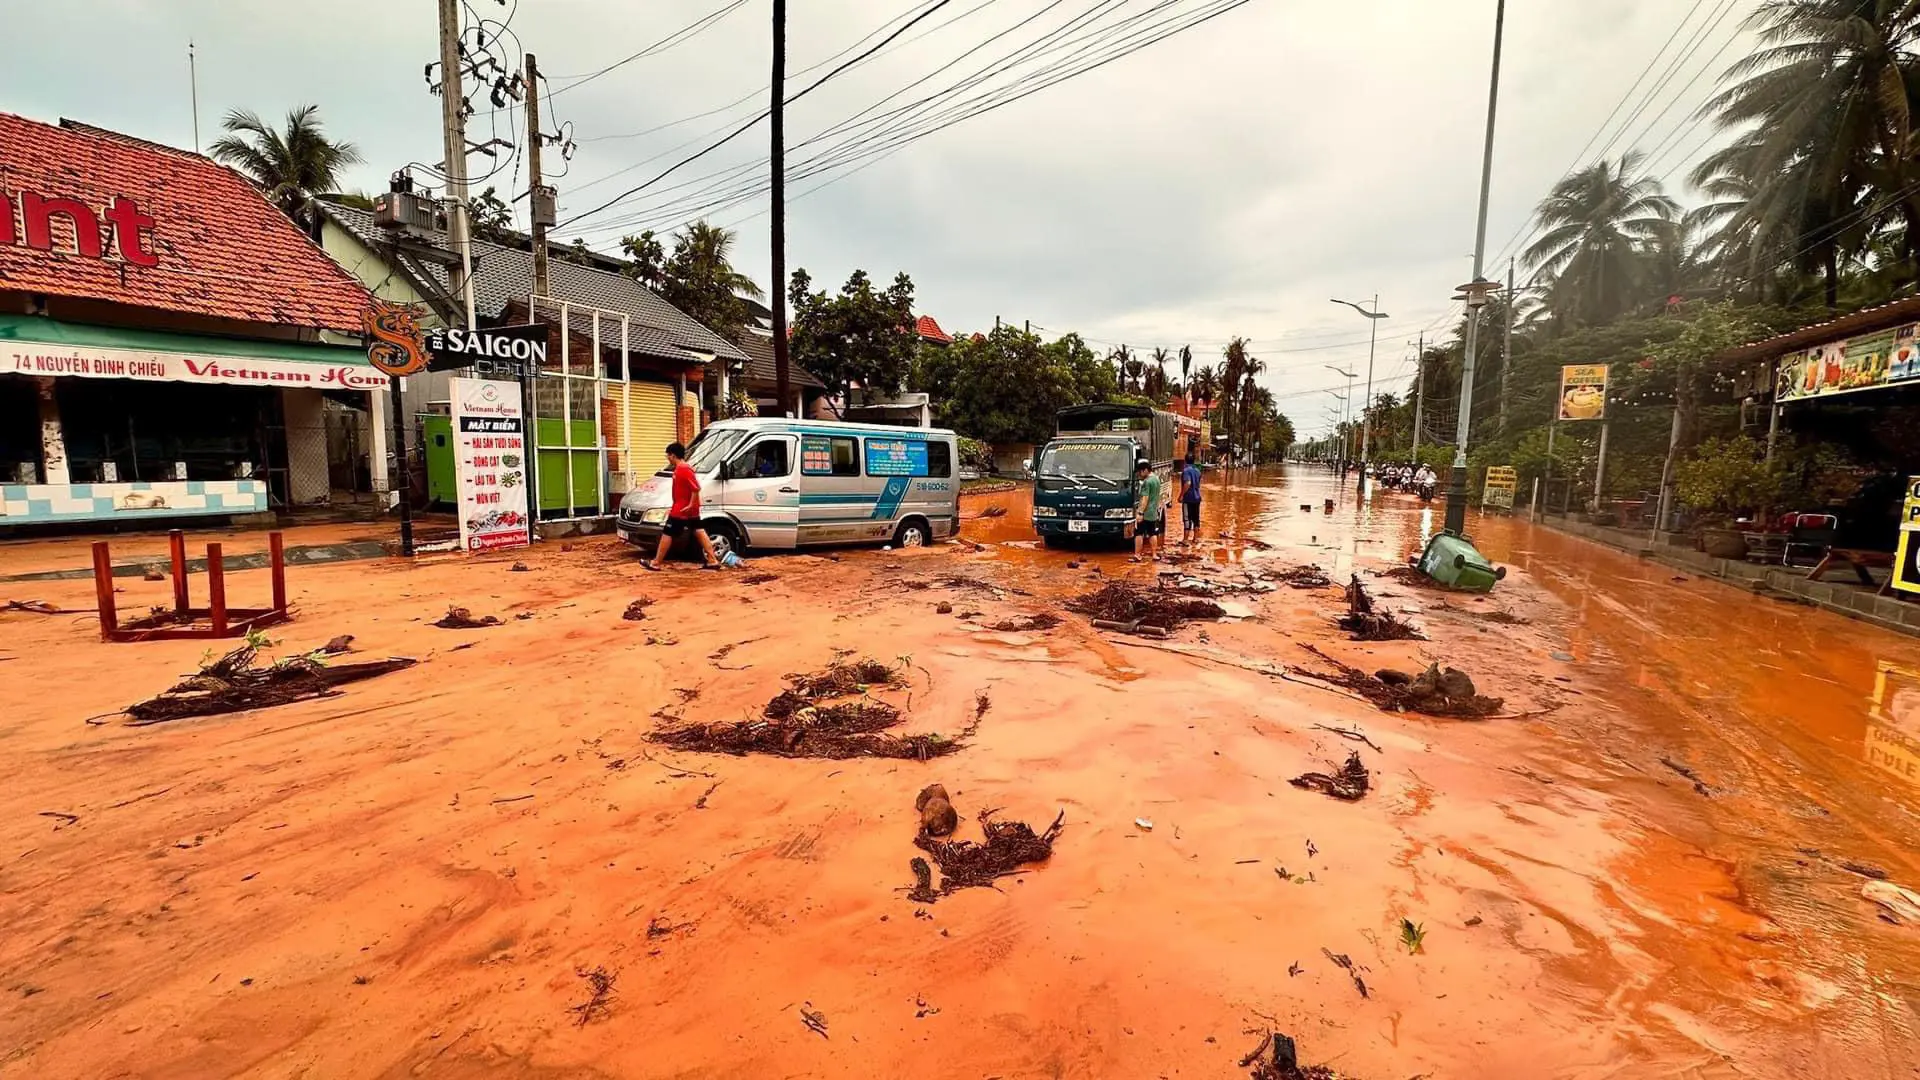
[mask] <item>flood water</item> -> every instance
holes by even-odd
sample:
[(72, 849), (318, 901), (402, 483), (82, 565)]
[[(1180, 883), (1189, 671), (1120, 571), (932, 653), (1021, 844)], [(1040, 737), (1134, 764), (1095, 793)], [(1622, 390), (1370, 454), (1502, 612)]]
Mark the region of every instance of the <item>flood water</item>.
[[(1594, 707), (1583, 724), (1536, 724), (1542, 736), (1520, 765), (1553, 778), (1560, 796), (1601, 807), (1621, 846), (1601, 867), (1549, 866), (1582, 876), (1613, 910), (1566, 979), (1613, 989), (1599, 1023), (1683, 1032), (1697, 1046), (1722, 1049), (1659, 1074), (1676, 1076), (1796, 1075), (1846, 1077), (1913, 1076), (1920, 984), (1920, 930), (1887, 924), (1859, 892), (1871, 874), (1920, 888), (1920, 642), (1822, 611), (1757, 596), (1514, 518), (1473, 514), (1468, 533), (1490, 560), (1511, 567), (1515, 589), (1531, 581), (1565, 607), (1546, 620), (1561, 643), (1542, 663), (1584, 675)], [(1398, 493), (1362, 498), (1323, 468), (1292, 466), (1207, 475), (1202, 534), (1256, 537), (1275, 549), (1216, 548), (1213, 557), (1315, 561), (1340, 581), (1350, 569), (1403, 562), (1439, 524), (1444, 509)], [(999, 543), (1007, 558), (1043, 566), (1074, 557), (1125, 571), (1127, 554), (1050, 552), (1033, 543), (1026, 491), (986, 497), (1008, 509), (1004, 517), (969, 521), (964, 536)], [(1766, 1067), (1749, 1069), (1763, 1045)]]

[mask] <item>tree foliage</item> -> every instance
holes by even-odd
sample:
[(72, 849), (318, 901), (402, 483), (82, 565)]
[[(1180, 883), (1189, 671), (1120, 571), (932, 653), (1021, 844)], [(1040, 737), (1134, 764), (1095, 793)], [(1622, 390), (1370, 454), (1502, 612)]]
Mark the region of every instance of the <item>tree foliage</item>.
[(228, 112), (221, 123), (227, 134), (209, 146), (207, 155), (242, 172), (283, 212), (298, 221), (306, 221), (315, 197), (337, 190), (343, 170), (363, 161), (355, 144), (330, 139), (324, 133), (317, 104), (298, 106), (286, 115), (284, 128), (276, 129), (250, 110), (237, 109)]
[(791, 312), (790, 356), (793, 363), (817, 375), (834, 395), (844, 398), (853, 385), (877, 394), (890, 395), (900, 392), (912, 370), (918, 341), (913, 310), (914, 286), (906, 272), (898, 273), (889, 287), (877, 289), (864, 270), (855, 270), (836, 295), (811, 290), (812, 280), (806, 269), (795, 270), (788, 289)]

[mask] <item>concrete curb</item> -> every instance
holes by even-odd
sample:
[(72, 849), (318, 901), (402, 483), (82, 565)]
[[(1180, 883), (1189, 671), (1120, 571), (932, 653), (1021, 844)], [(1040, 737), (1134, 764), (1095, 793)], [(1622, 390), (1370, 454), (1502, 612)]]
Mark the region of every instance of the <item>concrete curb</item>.
[[(289, 565), (311, 564), (381, 558), (394, 553), (383, 543), (374, 541), (359, 541), (341, 544), (291, 546), (285, 549), (285, 562)], [(24, 582), (91, 579), (93, 572), (91, 567), (37, 572), (0, 577), (0, 582)], [(224, 569), (228, 571), (263, 569), (268, 566), (269, 553), (262, 551), (223, 556)], [(141, 577), (150, 565), (166, 569), (167, 562), (164, 555), (137, 561), (117, 563), (112, 570), (115, 577)], [(188, 559), (188, 572), (205, 572), (206, 559)]]
[(1646, 539), (1619, 530), (1547, 518), (1538, 523), (1545, 527), (1746, 590), (1755, 594), (1787, 599), (1909, 636), (1920, 637), (1920, 604), (1875, 594), (1856, 585), (1809, 580), (1802, 574), (1783, 568), (1709, 557), (1701, 552), (1649, 543)]

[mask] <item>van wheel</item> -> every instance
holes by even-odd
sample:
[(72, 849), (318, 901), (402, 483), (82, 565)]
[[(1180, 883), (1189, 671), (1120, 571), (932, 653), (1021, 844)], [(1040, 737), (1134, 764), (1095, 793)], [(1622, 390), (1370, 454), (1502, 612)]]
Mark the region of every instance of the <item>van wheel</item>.
[(894, 539), (895, 546), (903, 548), (915, 548), (929, 545), (932, 541), (930, 528), (925, 521), (918, 519), (909, 519), (901, 524), (897, 530)]
[(704, 526), (712, 543), (716, 556), (723, 562), (730, 553), (744, 553), (745, 545), (735, 528), (729, 523), (723, 521), (708, 522)]

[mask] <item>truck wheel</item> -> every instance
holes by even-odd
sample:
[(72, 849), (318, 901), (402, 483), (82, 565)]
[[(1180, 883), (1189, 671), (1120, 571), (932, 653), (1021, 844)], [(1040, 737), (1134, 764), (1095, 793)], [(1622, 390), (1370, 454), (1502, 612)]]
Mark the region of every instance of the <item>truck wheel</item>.
[(927, 546), (932, 542), (931, 530), (925, 521), (914, 517), (903, 522), (896, 531), (894, 542), (898, 548), (914, 548)]

